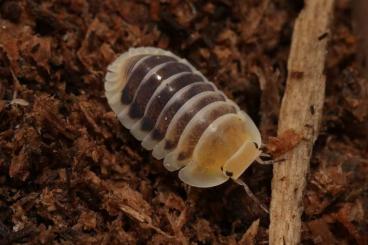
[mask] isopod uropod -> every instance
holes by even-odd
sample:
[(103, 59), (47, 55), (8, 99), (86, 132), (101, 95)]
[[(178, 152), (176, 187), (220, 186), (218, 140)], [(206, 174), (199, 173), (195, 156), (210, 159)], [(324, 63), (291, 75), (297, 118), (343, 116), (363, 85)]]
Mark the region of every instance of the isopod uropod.
[(188, 185), (199, 187), (212, 187), (222, 184), (230, 178), (237, 180), (250, 164), (260, 156), (261, 137), (257, 128), (250, 117), (220, 91), (186, 60), (179, 57), (170, 52), (157, 48), (143, 47), (141, 48), (132, 48), (118, 57), (109, 67), (105, 79), (105, 93), (109, 104), (122, 124), (129, 129), (133, 136), (142, 142), (142, 146), (148, 150), (152, 150), (152, 155), (158, 159), (163, 159), (164, 166), (170, 171), (179, 171), (179, 178)]

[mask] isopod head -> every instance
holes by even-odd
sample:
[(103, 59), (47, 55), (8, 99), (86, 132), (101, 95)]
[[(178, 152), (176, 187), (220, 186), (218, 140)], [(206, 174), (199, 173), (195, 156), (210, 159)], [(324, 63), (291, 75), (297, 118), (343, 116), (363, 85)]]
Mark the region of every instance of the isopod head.
[(199, 187), (211, 187), (219, 185), (230, 179), (237, 179), (261, 153), (259, 149), (261, 139), (259, 131), (249, 116), (230, 100), (189, 63), (168, 51), (156, 48), (145, 47), (141, 48), (133, 48), (120, 56), (107, 68), (108, 71), (105, 78), (105, 92), (108, 102), (120, 121), (137, 139), (142, 141), (142, 145), (145, 149), (153, 151), (153, 156), (158, 159), (163, 159), (164, 166), (170, 171), (179, 171), (179, 178), (188, 185)]

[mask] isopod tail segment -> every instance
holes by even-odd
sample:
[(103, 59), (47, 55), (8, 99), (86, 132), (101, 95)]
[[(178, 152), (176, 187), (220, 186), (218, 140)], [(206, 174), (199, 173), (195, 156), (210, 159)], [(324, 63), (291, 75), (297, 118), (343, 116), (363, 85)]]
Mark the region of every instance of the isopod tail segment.
[(142, 142), (142, 146), (148, 150), (152, 150), (155, 158), (162, 159), (165, 167), (170, 171), (179, 171), (178, 176), (185, 183), (192, 186), (203, 188), (213, 187), (221, 184), (230, 179), (240, 183), (239, 177), (261, 154), (260, 146), (262, 145), (260, 133), (250, 117), (220, 91), (186, 60), (179, 57), (170, 52), (157, 48), (144, 47), (140, 48), (133, 48), (120, 56), (108, 67), (105, 79), (105, 94), (110, 106), (124, 126), (131, 131), (132, 135)]

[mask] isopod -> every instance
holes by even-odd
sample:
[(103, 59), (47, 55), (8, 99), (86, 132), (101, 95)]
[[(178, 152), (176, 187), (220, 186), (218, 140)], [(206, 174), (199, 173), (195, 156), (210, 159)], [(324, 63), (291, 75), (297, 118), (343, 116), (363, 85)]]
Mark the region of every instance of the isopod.
[(179, 57), (170, 52), (158, 48), (146, 47), (132, 48), (118, 57), (107, 69), (105, 80), (105, 93), (109, 104), (122, 124), (128, 129), (135, 138), (141, 141), (144, 148), (152, 151), (152, 155), (157, 159), (163, 159), (163, 164), (168, 171), (179, 171), (178, 176), (186, 184), (197, 187), (211, 187), (219, 185), (230, 179), (237, 180), (242, 173), (260, 156), (261, 137), (259, 131), (249, 116), (243, 111), (211, 82), (206, 78), (186, 60)]

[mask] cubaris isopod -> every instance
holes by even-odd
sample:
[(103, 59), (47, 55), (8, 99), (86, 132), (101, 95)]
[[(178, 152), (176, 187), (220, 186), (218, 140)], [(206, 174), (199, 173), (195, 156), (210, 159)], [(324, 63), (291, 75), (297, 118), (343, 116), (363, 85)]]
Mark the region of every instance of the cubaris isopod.
[(231, 178), (236, 181), (239, 177), (260, 155), (261, 137), (259, 131), (249, 116), (219, 90), (186, 60), (179, 57), (170, 52), (157, 48), (143, 47), (141, 48), (132, 48), (118, 57), (107, 69), (108, 71), (105, 78), (105, 92), (108, 102), (120, 121), (132, 134), (136, 138), (141, 141), (144, 148), (152, 151), (153, 156), (158, 159), (163, 159), (164, 167), (170, 171), (179, 171), (179, 178), (188, 185), (198, 187), (212, 187), (222, 184)]

